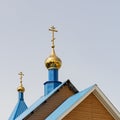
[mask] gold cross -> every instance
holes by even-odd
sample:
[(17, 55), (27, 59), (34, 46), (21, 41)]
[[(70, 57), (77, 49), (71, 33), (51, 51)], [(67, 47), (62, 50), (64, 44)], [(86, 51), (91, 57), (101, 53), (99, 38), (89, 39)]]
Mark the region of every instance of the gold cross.
[(58, 32), (54, 26), (50, 27), (49, 31), (53, 32), (52, 33), (52, 38), (51, 43), (52, 41), (52, 46), (50, 47), (54, 48), (55, 47), (54, 42), (55, 38), (54, 37), (54, 32)]
[(20, 82), (22, 85), (22, 79), (24, 75), (21, 71), (20, 73), (17, 74), (20, 75)]

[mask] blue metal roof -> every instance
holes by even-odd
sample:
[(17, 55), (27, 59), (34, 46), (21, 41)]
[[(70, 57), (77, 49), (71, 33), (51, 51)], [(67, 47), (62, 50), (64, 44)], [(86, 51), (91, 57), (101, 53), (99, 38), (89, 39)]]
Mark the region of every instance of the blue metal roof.
[(74, 95), (70, 97), (62, 104), (53, 112), (44, 120), (56, 120), (62, 115), (69, 109), (78, 101), (81, 99), (89, 92), (93, 89), (95, 85), (94, 85), (90, 87), (80, 92), (79, 92)]
[(10, 120), (15, 120), (15, 118), (16, 118), (27, 109), (27, 106), (24, 101), (23, 94), (22, 92), (19, 92), (19, 98), (18, 102), (15, 107), (9, 119)]
[(65, 82), (64, 82), (57, 87), (51, 92), (45, 96), (44, 96), (40, 98), (31, 106), (19, 116), (14, 120), (22, 120), (23, 119), (32, 112), (38, 107), (45, 101), (50, 97), (59, 89), (65, 84), (69, 84), (69, 87), (71, 87), (71, 90), (72, 88), (75, 93), (79, 91), (72, 85), (72, 83), (68, 80)]

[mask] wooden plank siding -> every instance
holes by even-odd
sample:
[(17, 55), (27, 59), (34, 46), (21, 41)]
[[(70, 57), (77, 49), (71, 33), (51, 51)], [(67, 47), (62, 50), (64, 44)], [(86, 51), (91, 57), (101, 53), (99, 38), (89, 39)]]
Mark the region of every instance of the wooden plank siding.
[(91, 93), (89, 96), (76, 107), (61, 120), (115, 120), (109, 113), (101, 103), (95, 96), (95, 95)]
[(68, 98), (74, 94), (75, 94), (73, 90), (71, 90), (65, 83), (65, 85), (61, 87), (58, 91), (49, 98), (46, 100), (48, 101), (46, 101), (36, 109), (29, 115), (25, 118), (23, 119), (26, 120), (43, 120), (51, 113), (61, 104)]

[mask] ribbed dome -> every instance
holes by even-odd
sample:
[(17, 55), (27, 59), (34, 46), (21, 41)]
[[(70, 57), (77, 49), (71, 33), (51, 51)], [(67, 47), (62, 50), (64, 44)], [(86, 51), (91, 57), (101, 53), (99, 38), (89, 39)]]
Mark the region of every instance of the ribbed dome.
[(54, 68), (59, 69), (61, 67), (62, 63), (61, 59), (60, 58), (56, 56), (54, 48), (52, 48), (52, 51), (50, 56), (45, 60), (45, 64), (48, 70), (49, 69)]

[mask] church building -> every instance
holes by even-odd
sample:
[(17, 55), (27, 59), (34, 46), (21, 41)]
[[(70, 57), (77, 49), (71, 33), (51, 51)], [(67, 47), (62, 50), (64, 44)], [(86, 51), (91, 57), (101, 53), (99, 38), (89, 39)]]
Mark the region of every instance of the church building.
[(29, 107), (26, 104), (24, 100), (24, 96), (25, 88), (24, 88), (22, 83), (22, 79), (24, 75), (22, 72), (19, 73), (20, 77), (20, 84), (18, 88), (17, 87), (18, 95), (18, 101), (9, 118), (9, 120), (120, 120), (120, 113), (113, 105), (96, 84), (90, 86), (81, 91), (80, 91), (72, 84), (70, 80), (66, 80), (66, 81), (62, 83), (59, 79), (58, 74), (59, 76), (59, 70), (62, 65), (62, 62), (60, 58), (56, 55), (55, 51), (55, 47), (54, 40), (55, 40), (54, 33), (57, 32), (57, 31), (53, 25), (52, 27), (48, 30), (52, 32), (52, 44), (51, 48), (52, 50), (50, 55), (45, 61), (45, 65), (48, 70), (48, 79), (49, 80), (44, 83), (44, 93), (43, 97), (39, 96), (41, 97), (34, 103)]

